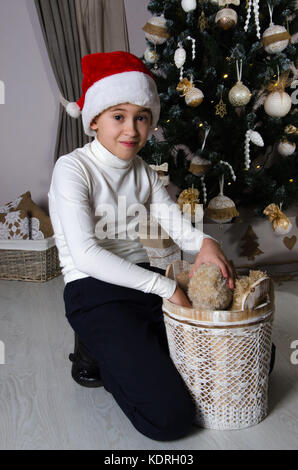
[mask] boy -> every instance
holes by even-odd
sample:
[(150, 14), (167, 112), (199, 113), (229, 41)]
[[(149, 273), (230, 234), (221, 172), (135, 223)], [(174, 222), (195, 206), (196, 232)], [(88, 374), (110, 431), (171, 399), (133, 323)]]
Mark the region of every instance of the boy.
[[(136, 219), (129, 209), (138, 206), (149, 208), (162, 226), (183, 250), (186, 246), (199, 252), (196, 257), (194, 270), (202, 263), (211, 262), (219, 265), (231, 288), (234, 288), (232, 269), (216, 241), (195, 229), (187, 222), (181, 227), (182, 216), (178, 205), (171, 200), (157, 175), (136, 153), (145, 145), (150, 131), (157, 125), (160, 109), (160, 103), (153, 76), (141, 60), (129, 53), (119, 52), (90, 54), (82, 59), (83, 81), (81, 99), (67, 106), (67, 111), (74, 117), (82, 116), (85, 133), (95, 138), (92, 142), (60, 158), (55, 165), (49, 195), (49, 207), (65, 283), (64, 298), (67, 319), (76, 333), (76, 349), (72, 359), (83, 358), (83, 370), (75, 372), (77, 381), (88, 386), (89, 378), (92, 386), (92, 374), (88, 368), (88, 360), (94, 357), (104, 387), (111, 392), (119, 405), (137, 429), (148, 437), (158, 440), (178, 439), (190, 430), (195, 414), (195, 406), (182, 379), (170, 359), (161, 307), (162, 296), (179, 305), (190, 307), (188, 299), (174, 281), (164, 276), (164, 271), (151, 267), (146, 252), (138, 239), (127, 237), (127, 229)], [(119, 209), (120, 198), (124, 198), (128, 208), (129, 224)], [(107, 230), (103, 230), (102, 212), (107, 213)], [(169, 209), (160, 215), (158, 208), (162, 205)]]

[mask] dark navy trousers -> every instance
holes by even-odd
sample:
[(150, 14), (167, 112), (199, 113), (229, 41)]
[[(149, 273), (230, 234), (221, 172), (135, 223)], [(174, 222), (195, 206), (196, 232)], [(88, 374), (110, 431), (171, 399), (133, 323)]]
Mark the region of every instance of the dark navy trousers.
[[(162, 298), (156, 295), (144, 293), (138, 290), (124, 287), (101, 281), (91, 277), (87, 277), (66, 284), (64, 294), (66, 316), (71, 326), (96, 360), (98, 364), (103, 384), (106, 390), (112, 394), (118, 404), (137, 430), (151, 439), (163, 441), (177, 439), (187, 434), (191, 429), (195, 414), (195, 405), (182, 379), (170, 358), (162, 310)], [(139, 266), (164, 274), (162, 270), (152, 267), (147, 263), (140, 263)]]

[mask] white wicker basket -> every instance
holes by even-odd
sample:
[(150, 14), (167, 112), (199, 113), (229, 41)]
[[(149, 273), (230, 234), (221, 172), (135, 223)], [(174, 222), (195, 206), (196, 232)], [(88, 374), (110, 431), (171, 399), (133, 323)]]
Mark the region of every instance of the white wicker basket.
[[(267, 278), (268, 291), (266, 301), (257, 307), (238, 311), (212, 311), (179, 307), (163, 298), (163, 311), (171, 357), (175, 365), (185, 382), (197, 406), (196, 424), (202, 427), (217, 429), (240, 429), (257, 424), (267, 416), (268, 387), (268, 380), (271, 352), (271, 338), (274, 307), (274, 294), (272, 281)], [(166, 276), (174, 279), (178, 272), (188, 270), (191, 265), (184, 261), (177, 261), (168, 266)]]

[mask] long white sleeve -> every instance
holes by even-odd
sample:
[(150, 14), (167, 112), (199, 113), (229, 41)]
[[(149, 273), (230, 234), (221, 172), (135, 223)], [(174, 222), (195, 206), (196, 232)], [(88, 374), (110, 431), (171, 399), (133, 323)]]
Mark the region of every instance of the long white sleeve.
[[(174, 293), (176, 286), (176, 282), (156, 273), (144, 269), (129, 261), (118, 256), (102, 247), (95, 235), (95, 226), (96, 220), (94, 208), (90, 202), (90, 189), (94, 184), (94, 180), (90, 178), (90, 174), (78, 159), (63, 156), (58, 160), (53, 171), (52, 182), (49, 194), (49, 207), (59, 253), (60, 261), (64, 268), (65, 277), (69, 280), (80, 277), (90, 276), (103, 281), (139, 290), (148, 293), (153, 293), (169, 299)], [(104, 192), (106, 188), (100, 188), (100, 182), (98, 182), (97, 193)], [(70, 271), (75, 274), (71, 277)]]

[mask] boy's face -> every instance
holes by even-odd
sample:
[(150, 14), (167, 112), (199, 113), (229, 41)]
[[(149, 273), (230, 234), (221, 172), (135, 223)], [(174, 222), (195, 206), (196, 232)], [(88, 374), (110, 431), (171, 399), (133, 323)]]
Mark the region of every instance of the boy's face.
[(124, 103), (109, 108), (101, 113), (94, 122), (90, 125), (91, 129), (96, 130), (99, 142), (109, 151), (121, 159), (128, 160), (135, 156), (145, 144), (147, 140), (151, 125), (151, 110), (129, 103)]

